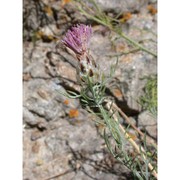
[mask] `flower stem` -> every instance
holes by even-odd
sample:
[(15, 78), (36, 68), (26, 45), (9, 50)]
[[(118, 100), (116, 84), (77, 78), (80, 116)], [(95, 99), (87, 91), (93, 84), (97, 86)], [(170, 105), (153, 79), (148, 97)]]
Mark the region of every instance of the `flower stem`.
[(149, 50), (135, 41), (130, 38), (122, 32), (119, 32), (118, 34), (125, 39), (131, 43), (135, 46), (139, 48), (139, 49), (152, 55), (155, 57), (157, 57), (157, 54)]

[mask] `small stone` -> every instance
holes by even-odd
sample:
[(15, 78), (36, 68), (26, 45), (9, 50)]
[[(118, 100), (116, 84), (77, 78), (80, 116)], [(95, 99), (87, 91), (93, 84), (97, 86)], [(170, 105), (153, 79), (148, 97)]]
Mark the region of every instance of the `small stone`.
[(23, 81), (29, 81), (31, 79), (31, 75), (28, 73), (24, 73), (23, 76)]
[(32, 144), (32, 152), (34, 153), (38, 153), (40, 148), (40, 145), (36, 140), (33, 146)]
[(39, 89), (37, 92), (39, 96), (43, 98), (44, 99), (48, 99), (49, 95), (48, 92), (43, 89)]
[(42, 159), (37, 159), (36, 164), (38, 166), (44, 165), (42, 164), (44, 163)]
[(36, 130), (32, 132), (31, 136), (31, 140), (34, 141), (38, 139), (42, 136), (42, 133), (40, 131)]
[(138, 126), (145, 129), (149, 134), (151, 136), (156, 139), (157, 137), (157, 121), (153, 115), (149, 112), (147, 111), (145, 111), (141, 113), (140, 114), (138, 117)]
[[(40, 130), (44, 130), (47, 129), (48, 125), (49, 124), (45, 121), (41, 121), (38, 123), (38, 127)], [(43, 118), (43, 120), (44, 120), (44, 119)]]
[(38, 124), (39, 122), (37, 118), (32, 114), (34, 113), (31, 113), (28, 109), (24, 108), (23, 109), (23, 117), (24, 121), (30, 125), (34, 126)]

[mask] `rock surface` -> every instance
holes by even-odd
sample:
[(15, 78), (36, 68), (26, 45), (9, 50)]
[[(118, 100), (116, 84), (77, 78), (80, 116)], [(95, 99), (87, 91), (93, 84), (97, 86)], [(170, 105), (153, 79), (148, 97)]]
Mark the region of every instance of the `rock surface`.
[(145, 112), (140, 113), (138, 117), (138, 124), (140, 128), (144, 130), (145, 129), (149, 135), (155, 139), (157, 138), (157, 121), (155, 117), (150, 113), (147, 111), (143, 111)]
[(100, 8), (104, 11), (113, 11), (117, 13), (130, 11), (132, 12), (136, 10), (137, 11), (141, 9), (144, 5), (148, 3), (148, 1), (146, 0), (135, 0), (137, 1), (131, 0), (95, 0), (95, 1)]
[[(63, 5), (61, 1), (42, 0), (44, 1), (24, 1), (24, 42), (23, 46), (24, 50), (23, 55), (23, 122), (25, 127), (23, 133), (23, 170), (24, 180), (46, 180), (50, 179), (59, 180), (81, 179), (114, 180), (126, 180), (133, 179), (129, 170), (115, 160), (108, 152), (103, 139), (100, 135), (101, 126), (96, 126), (93, 121), (94, 117), (86, 112), (80, 105), (78, 100), (68, 99), (60, 93), (66, 90), (79, 90), (79, 86), (76, 79), (76, 69), (77, 63), (74, 57), (72, 56), (58, 44), (64, 33), (71, 25), (81, 22), (90, 23), (85, 17), (80, 15), (71, 2)], [(142, 77), (157, 73), (156, 69), (157, 65), (156, 58), (141, 51), (116, 56), (125, 51), (129, 51), (133, 48), (129, 43), (108, 30), (102, 25), (92, 24), (94, 34), (91, 40), (90, 45), (91, 53), (102, 71), (108, 75), (110, 70), (110, 66), (118, 61), (112, 84), (107, 93), (114, 98), (116, 102), (128, 116), (132, 116), (133, 122), (138, 124), (140, 128), (146, 129), (150, 136), (156, 139), (156, 120), (149, 116), (147, 112), (141, 112), (141, 108), (137, 101), (141, 95), (145, 82), (141, 80)], [(123, 26), (123, 31), (129, 36), (153, 51), (156, 51), (156, 15), (149, 14), (144, 0), (134, 1), (119, 1), (115, 0), (111, 1), (106, 1), (96, 0), (102, 9), (107, 12), (115, 13), (123, 11), (131, 11), (140, 10), (139, 13), (134, 13), (131, 18)], [(45, 11), (48, 17), (44, 16)], [(141, 32), (138, 28), (143, 29)]]

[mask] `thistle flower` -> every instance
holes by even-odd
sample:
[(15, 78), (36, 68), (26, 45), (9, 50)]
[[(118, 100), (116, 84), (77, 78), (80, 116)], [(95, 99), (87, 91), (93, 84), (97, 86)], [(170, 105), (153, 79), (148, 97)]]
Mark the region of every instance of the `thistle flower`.
[(93, 81), (96, 82), (97, 82), (98, 72), (98, 70), (95, 62), (89, 52), (89, 42), (92, 35), (92, 30), (91, 26), (81, 24), (73, 27), (72, 27), (70, 31), (69, 29), (62, 41), (63, 44), (67, 47), (71, 49), (76, 55), (76, 57), (79, 63), (78, 67), (76, 68), (77, 72), (77, 80), (82, 83), (86, 81), (86, 77), (93, 77)]
[(92, 35), (92, 30), (91, 26), (86, 25), (82, 24), (78, 25), (75, 26), (71, 28), (73, 29), (67, 31), (66, 35), (62, 41), (63, 44), (67, 47), (71, 49), (77, 55), (82, 55), (89, 52), (88, 51), (89, 41)]

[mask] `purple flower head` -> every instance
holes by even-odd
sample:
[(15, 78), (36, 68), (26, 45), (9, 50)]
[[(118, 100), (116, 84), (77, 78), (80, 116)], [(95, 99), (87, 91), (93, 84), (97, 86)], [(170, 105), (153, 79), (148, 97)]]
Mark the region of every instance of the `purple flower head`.
[(92, 29), (91, 26), (86, 25), (82, 24), (78, 25), (77, 25), (73, 27), (72, 28), (72, 29), (67, 32), (63, 40), (62, 41), (63, 44), (67, 47), (74, 51), (77, 55), (82, 55), (87, 52), (90, 38), (91, 38), (92, 33)]

